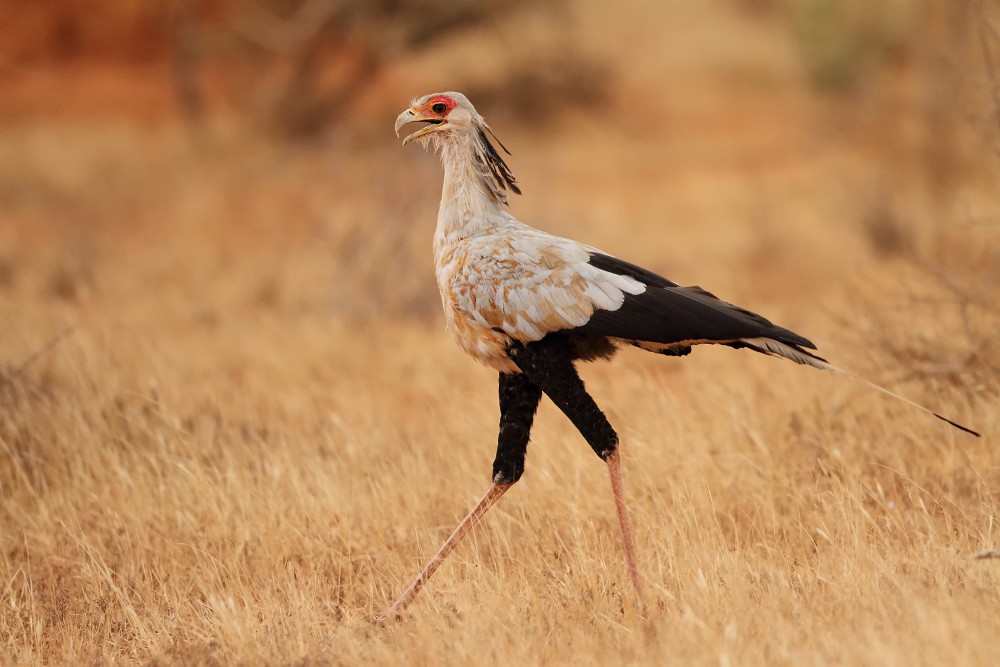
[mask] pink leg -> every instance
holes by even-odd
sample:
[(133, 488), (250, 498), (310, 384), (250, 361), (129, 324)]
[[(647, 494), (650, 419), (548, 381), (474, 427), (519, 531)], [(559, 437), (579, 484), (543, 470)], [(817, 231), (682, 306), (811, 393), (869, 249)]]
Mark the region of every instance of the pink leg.
[(502, 495), (510, 488), (513, 484), (493, 484), (488, 491), (472, 510), (465, 517), (442, 545), (439, 550), (396, 602), (382, 615), (375, 619), (376, 624), (383, 625), (388, 619), (397, 615), (412, 601), (422, 587), (459, 543)]
[(624, 494), (619, 453), (620, 449), (616, 449), (607, 459), (611, 484), (617, 513), (622, 535), (623, 547), (626, 562), (635, 592), (640, 610), (645, 613), (647, 606), (640, 579), (632, 530)]

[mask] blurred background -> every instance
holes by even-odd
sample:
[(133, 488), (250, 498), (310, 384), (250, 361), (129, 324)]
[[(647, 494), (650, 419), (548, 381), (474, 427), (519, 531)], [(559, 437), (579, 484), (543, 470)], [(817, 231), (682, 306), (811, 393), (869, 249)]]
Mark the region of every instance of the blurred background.
[(440, 323), (429, 248), (442, 178), (436, 160), (416, 147), (401, 148), (392, 131), (393, 118), (416, 96), (443, 90), (465, 91), (514, 154), (510, 162), (525, 191), (511, 209), (529, 224), (586, 241), (688, 283), (702, 283), (730, 299), (762, 308), (778, 302), (778, 315), (823, 307), (824, 296), (852, 281), (870, 282), (904, 290), (912, 271), (932, 276), (944, 293), (970, 303), (996, 287), (1000, 107), (1000, 10), (992, 0), (781, 0), (514, 2), (462, 0), (188, 0), (100, 3), (40, 0), (3, 5), (0, 27), (0, 294), (7, 330), (25, 351), (87, 312), (137, 327), (211, 328), (228, 319), (267, 313), (290, 319), (318, 314), (351, 324)]
[[(995, 664), (996, 561), (971, 561), (983, 549), (996, 554), (997, 450), (990, 438), (1000, 427), (1000, 0), (556, 0), (548, 2), (473, 0), (0, 0), (0, 583), (0, 663), (274, 664), (291, 662), (398, 663), (555, 662), (650, 662), (765, 664), (799, 662)], [(984, 432), (980, 442), (845, 379), (710, 345), (680, 362), (626, 350), (613, 365), (589, 365), (581, 372), (622, 436), (639, 539), (661, 607), (653, 626), (623, 621), (605, 472), (553, 406), (543, 404), (530, 455), (531, 477), (437, 578), (419, 606), (422, 622), (376, 636), (367, 620), (385, 608), (487, 481), (497, 414), (495, 373), (468, 360), (444, 331), (430, 250), (442, 179), (437, 157), (394, 136), (393, 121), (414, 97), (449, 89), (466, 93), (508, 148), (524, 196), (511, 199), (511, 212), (528, 224), (596, 246), (687, 285), (696, 284), (814, 340), (828, 358)]]

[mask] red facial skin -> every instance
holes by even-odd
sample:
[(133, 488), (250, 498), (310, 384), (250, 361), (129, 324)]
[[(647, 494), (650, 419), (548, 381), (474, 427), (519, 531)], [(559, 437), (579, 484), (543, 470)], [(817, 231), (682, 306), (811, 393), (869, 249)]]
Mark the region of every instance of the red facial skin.
[[(448, 96), (438, 95), (427, 101), (424, 107), (426, 109), (431, 113), (442, 118), (446, 117), (457, 105), (457, 102)], [(434, 105), (442, 102), (446, 107), (445, 113), (440, 114), (436, 114), (431, 110)]]

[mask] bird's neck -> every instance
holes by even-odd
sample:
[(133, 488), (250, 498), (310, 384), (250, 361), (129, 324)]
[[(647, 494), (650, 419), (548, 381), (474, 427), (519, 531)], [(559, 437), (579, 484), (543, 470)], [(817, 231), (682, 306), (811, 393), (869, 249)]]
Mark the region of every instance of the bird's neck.
[(467, 238), (487, 233), (511, 220), (511, 216), (505, 211), (506, 193), (491, 183), (487, 168), (478, 153), (477, 138), (471, 135), (451, 137), (440, 145), (440, 155), (444, 170), (443, 187), (435, 239), (435, 248)]

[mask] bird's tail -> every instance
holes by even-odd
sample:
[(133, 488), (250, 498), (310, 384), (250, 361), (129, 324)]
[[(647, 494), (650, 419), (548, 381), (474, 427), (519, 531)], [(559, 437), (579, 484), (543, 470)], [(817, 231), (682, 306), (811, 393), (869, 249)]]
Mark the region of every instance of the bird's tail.
[(937, 418), (944, 421), (958, 429), (980, 438), (980, 433), (954, 421), (930, 409), (861, 376), (845, 370), (830, 363), (824, 359), (803, 349), (766, 337), (740, 339), (740, 342), (757, 351), (774, 356), (780, 356), (800, 364), (807, 365), (823, 370), (833, 371), (850, 377), (867, 385), (880, 392), (895, 398)]

